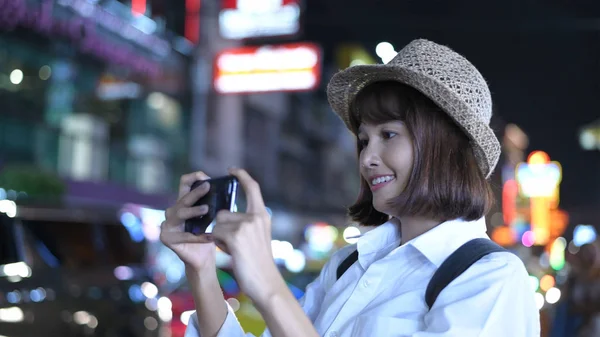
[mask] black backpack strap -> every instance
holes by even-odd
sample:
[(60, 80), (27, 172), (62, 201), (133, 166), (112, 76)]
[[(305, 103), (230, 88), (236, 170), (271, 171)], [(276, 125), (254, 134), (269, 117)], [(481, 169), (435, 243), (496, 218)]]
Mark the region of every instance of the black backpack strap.
[(471, 266), (483, 257), (491, 253), (508, 251), (487, 238), (480, 238), (471, 240), (460, 247), (445, 260), (435, 273), (429, 283), (426, 291), (425, 300), (430, 310), (435, 301), (442, 290)]
[(340, 279), (343, 274), (358, 260), (358, 251), (356, 250), (343, 260), (341, 264), (338, 266), (337, 271), (337, 279)]

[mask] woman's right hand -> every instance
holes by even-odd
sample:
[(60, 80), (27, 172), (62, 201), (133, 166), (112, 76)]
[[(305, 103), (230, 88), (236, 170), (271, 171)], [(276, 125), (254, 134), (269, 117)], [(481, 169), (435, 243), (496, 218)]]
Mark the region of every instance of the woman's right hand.
[(185, 220), (206, 214), (208, 210), (207, 205), (193, 206), (195, 202), (209, 191), (209, 184), (205, 183), (191, 191), (192, 184), (196, 181), (210, 179), (207, 175), (202, 172), (195, 172), (181, 176), (178, 200), (176, 204), (166, 210), (166, 220), (162, 223), (160, 238), (163, 243), (177, 254), (187, 267), (199, 272), (209, 268), (213, 269), (216, 268), (215, 263), (216, 247), (210, 235), (195, 235), (184, 231), (185, 225)]

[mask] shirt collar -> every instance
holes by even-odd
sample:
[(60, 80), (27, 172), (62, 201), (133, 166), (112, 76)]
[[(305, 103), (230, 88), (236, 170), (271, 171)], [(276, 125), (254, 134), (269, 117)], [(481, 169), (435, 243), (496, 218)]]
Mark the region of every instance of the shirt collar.
[[(476, 238), (487, 238), (485, 216), (475, 221), (465, 221), (461, 219), (450, 220), (442, 223), (405, 244), (415, 248), (437, 267), (441, 265), (449, 255), (465, 243)], [(401, 241), (400, 225), (398, 219), (393, 219), (368, 231), (358, 239), (357, 248), (359, 255), (358, 261), (365, 270), (370, 264), (388, 254), (396, 248), (397, 248)]]
[(415, 248), (437, 267), (441, 265), (450, 254), (467, 242), (476, 238), (487, 238), (486, 230), (487, 232), (485, 217), (474, 221), (466, 221), (459, 219), (447, 221), (437, 226), (407, 243)]
[(357, 248), (359, 255), (358, 261), (365, 270), (371, 263), (386, 255), (400, 244), (400, 229), (398, 219), (393, 219), (368, 231), (358, 239)]

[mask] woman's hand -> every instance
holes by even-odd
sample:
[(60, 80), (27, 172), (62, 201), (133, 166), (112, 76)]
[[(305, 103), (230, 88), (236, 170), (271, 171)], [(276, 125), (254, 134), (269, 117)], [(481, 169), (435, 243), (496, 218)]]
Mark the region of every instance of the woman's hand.
[(274, 262), (271, 245), (272, 238), (271, 233), (271, 221), (270, 216), (265, 207), (258, 183), (243, 169), (230, 169), (229, 173), (236, 177), (244, 189), (248, 203), (246, 213), (232, 213), (228, 211), (220, 211), (217, 215), (213, 233), (214, 238), (219, 248), (229, 253), (232, 258), (233, 270), (241, 289), (258, 305), (267, 300), (271, 295), (286, 286)]
[(191, 268), (196, 272), (200, 272), (207, 268), (216, 270), (215, 261), (216, 247), (210, 235), (195, 235), (184, 231), (184, 227), (185, 220), (206, 214), (209, 211), (207, 205), (193, 206), (195, 202), (209, 191), (209, 184), (205, 183), (191, 191), (191, 186), (195, 181), (210, 179), (203, 171), (182, 175), (179, 188), (179, 195), (177, 203), (166, 210), (166, 220), (162, 223), (160, 238), (163, 243), (177, 254), (181, 260), (185, 263), (187, 268)]

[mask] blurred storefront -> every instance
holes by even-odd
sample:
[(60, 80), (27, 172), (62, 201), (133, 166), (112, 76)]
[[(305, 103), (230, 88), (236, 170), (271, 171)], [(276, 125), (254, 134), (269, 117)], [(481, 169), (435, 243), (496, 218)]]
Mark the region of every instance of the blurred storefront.
[(133, 15), (130, 8), (117, 1), (106, 1), (101, 5), (79, 0), (49, 0), (39, 1), (5, 0), (0, 2), (0, 98), (4, 104), (0, 118), (0, 165), (23, 163), (58, 173), (68, 182), (68, 198), (88, 201), (133, 202), (164, 206), (179, 176), (187, 168), (187, 157), (189, 104), (186, 69), (188, 58), (173, 48), (174, 44), (157, 22), (143, 15)]

